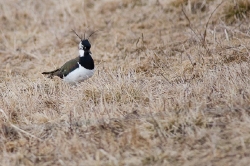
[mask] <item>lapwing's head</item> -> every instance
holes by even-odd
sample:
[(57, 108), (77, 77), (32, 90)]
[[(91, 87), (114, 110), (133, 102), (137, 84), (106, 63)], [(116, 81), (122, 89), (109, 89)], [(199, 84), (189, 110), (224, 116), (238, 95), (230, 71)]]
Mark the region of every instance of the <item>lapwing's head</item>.
[(83, 37), (80, 37), (72, 28), (72, 30), (81, 40), (79, 44), (79, 56), (82, 57), (83, 57), (85, 52), (90, 53), (91, 44), (90, 44), (88, 39), (90, 39), (88, 38), (92, 36), (90, 35), (92, 35), (96, 32), (95, 30), (92, 34), (91, 33), (87, 39), (85, 39), (85, 33), (84, 35), (84, 39), (81, 38)]
[(81, 40), (79, 44), (79, 56), (82, 57), (84, 56), (85, 52), (90, 53), (90, 50), (91, 46), (88, 40), (86, 39), (82, 40)]
[(91, 45), (88, 40), (89, 39), (83, 39), (85, 40), (81, 40), (79, 44), (79, 50), (90, 51)]

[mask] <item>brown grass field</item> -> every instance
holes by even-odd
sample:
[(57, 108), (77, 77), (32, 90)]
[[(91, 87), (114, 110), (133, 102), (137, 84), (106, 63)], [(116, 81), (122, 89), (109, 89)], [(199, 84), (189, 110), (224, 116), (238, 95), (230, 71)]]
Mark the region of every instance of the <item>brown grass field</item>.
[[(155, 165), (238, 166), (249, 165), (250, 161), (250, 20), (250, 0), (175, 0), (75, 0), (41, 1), (25, 0), (0, 0), (0, 165), (63, 165), (110, 165)], [(96, 71), (93, 77), (75, 86), (70, 85), (57, 78), (50, 79), (43, 76), (42, 72), (56, 69), (69, 60), (78, 56), (78, 47), (79, 39), (71, 30), (73, 29), (83, 36), (98, 30), (90, 39)]]

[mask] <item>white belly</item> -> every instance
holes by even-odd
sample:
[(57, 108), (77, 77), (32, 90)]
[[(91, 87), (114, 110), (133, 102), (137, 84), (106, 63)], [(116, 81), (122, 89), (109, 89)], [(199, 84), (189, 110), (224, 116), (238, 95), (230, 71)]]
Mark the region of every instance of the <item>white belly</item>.
[(66, 82), (74, 84), (80, 82), (81, 82), (93, 76), (94, 72), (94, 69), (91, 70), (87, 69), (86, 69), (80, 65), (79, 64), (79, 68), (76, 69), (70, 73), (65, 77), (62, 79)]

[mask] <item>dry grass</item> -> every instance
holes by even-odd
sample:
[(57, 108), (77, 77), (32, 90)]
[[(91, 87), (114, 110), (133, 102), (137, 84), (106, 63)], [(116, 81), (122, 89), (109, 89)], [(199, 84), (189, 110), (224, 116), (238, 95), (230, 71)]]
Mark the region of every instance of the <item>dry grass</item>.
[[(213, 0), (172, 1), (158, 0), (132, 0), (72, 1), (61, 0), (57, 3), (53, 1), (28, 1), (0, 0), (0, 63), (0, 165), (248, 165), (250, 152), (250, 95), (250, 67), (249, 51), (250, 47), (248, 18), (240, 19), (229, 24), (224, 20), (234, 3), (229, 1), (218, 6), (221, 1)], [(93, 56), (97, 69), (94, 77), (76, 86), (71, 86), (56, 78), (52, 80), (42, 77), (41, 72), (54, 69), (68, 60), (77, 56), (78, 38), (72, 33), (71, 28), (83, 35), (85, 31), (89, 34), (93, 31), (99, 29), (98, 33), (91, 38)], [(241, 12), (242, 17), (247, 12)]]
[(238, 0), (233, 3), (229, 3), (224, 9), (224, 13), (226, 22), (229, 23), (234, 23), (238, 21), (241, 21), (249, 17), (250, 15), (250, 1), (246, 0)]

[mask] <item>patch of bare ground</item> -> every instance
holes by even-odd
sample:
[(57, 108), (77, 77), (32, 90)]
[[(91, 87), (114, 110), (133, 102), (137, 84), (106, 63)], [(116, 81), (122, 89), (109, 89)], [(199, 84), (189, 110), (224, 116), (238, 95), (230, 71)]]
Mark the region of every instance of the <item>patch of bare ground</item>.
[[(63, 1), (58, 2), (50, 1), (8, 1), (0, 0), (0, 134), (0, 165), (248, 165), (250, 152), (250, 90), (249, 49), (250, 45), (249, 34), (249, 2), (245, 0), (236, 1), (202, 0), (179, 0), (175, 1), (155, 0), (145, 1), (141, 0)], [(60, 66), (66, 61), (77, 56), (78, 39), (70, 30), (75, 29), (81, 36), (99, 30), (90, 40), (92, 45), (91, 49), (96, 66), (95, 75), (90, 79), (76, 86), (70, 86), (58, 78), (50, 79), (44, 77), (41, 72), (54, 69)]]

